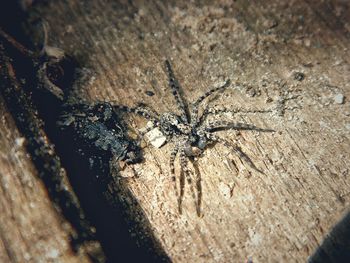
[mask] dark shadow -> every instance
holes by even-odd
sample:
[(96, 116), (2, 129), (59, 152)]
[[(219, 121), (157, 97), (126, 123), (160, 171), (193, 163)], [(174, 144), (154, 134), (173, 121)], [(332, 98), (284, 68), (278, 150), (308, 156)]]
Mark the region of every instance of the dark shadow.
[(350, 262), (350, 213), (348, 212), (343, 218), (331, 231), (325, 238), (322, 244), (318, 247), (314, 253), (310, 258), (308, 262), (311, 263), (329, 263)]
[[(110, 156), (104, 152), (98, 149), (84, 148), (84, 144), (75, 138), (76, 135), (70, 131), (61, 133), (57, 133), (54, 126), (47, 129), (53, 141), (57, 142), (56, 147), (58, 153), (61, 158), (63, 165), (68, 171), (70, 181), (88, 218), (97, 229), (96, 238), (100, 241), (109, 262), (165, 262), (169, 261), (150, 229), (150, 224), (138, 202), (129, 190), (126, 181), (122, 178), (116, 179), (111, 175), (109, 161)], [(133, 219), (134, 215), (138, 217), (138, 221)], [(128, 203), (119, 199), (128, 199)], [(93, 165), (91, 165), (91, 158), (93, 158)]]
[[(70, 222), (77, 232), (77, 236), (72, 237), (72, 244), (75, 249), (86, 241), (95, 239), (99, 241), (106, 256), (108, 262), (166, 262), (170, 261), (152, 232), (149, 222), (137, 201), (129, 190), (124, 180), (115, 180), (110, 171), (110, 154), (93, 147), (85, 147), (73, 131), (61, 132), (56, 123), (62, 110), (62, 103), (45, 90), (38, 90), (36, 73), (30, 59), (25, 57), (3, 39), (0, 39), (0, 47), (4, 45), (3, 54), (12, 59), (6, 59), (15, 69), (18, 82), (16, 87), (5, 75), (6, 71), (2, 72), (4, 77), (9, 83), (2, 82), (1, 91), (8, 107), (13, 116), (20, 131), (26, 138), (28, 142), (28, 150), (39, 173), (49, 192), (51, 200), (58, 205), (66, 219)], [(75, 61), (71, 60), (60, 66), (65, 70), (63, 79), (57, 79), (57, 85), (68, 91), (74, 80)], [(0, 19), (0, 26), (8, 29), (10, 34), (20, 38), (25, 38), (20, 26), (22, 15), (14, 22), (9, 15)], [(72, 187), (78, 198), (79, 204), (67, 189), (63, 189), (61, 170), (62, 166), (66, 171)], [(43, 134), (47, 134), (49, 138), (55, 145), (55, 152), (52, 145), (46, 145), (43, 141)], [(121, 195), (126, 199), (130, 200), (128, 204), (119, 200)], [(91, 225), (96, 229), (96, 234), (90, 233)], [(4, 7), (2, 11), (12, 12)], [(90, 158), (95, 158), (92, 166)], [(2, 61), (7, 58), (1, 57)], [(138, 220), (134, 220), (137, 215)]]

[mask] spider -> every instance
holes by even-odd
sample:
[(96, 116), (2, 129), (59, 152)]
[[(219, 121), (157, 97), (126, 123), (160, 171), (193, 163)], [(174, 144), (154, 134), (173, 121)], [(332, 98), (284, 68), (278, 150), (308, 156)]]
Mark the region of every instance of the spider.
[[(221, 143), (228, 147), (234, 152), (253, 169), (261, 173), (264, 173), (257, 168), (250, 158), (239, 147), (216, 135), (215, 132), (225, 130), (244, 130), (268, 132), (274, 131), (270, 129), (262, 129), (250, 124), (222, 120), (212, 121), (205, 121), (210, 114), (216, 116), (223, 113), (257, 113), (270, 112), (270, 110), (255, 110), (233, 109), (216, 109), (207, 105), (200, 115), (200, 107), (203, 101), (212, 95), (217, 93), (222, 92), (230, 86), (230, 80), (226, 80), (223, 85), (210, 89), (190, 105), (187, 104), (182, 95), (179, 84), (175, 76), (169, 61), (165, 60), (165, 65), (169, 81), (169, 85), (176, 102), (180, 114), (169, 112), (159, 114), (146, 105), (141, 103), (137, 106), (132, 108), (125, 106), (114, 106), (118, 110), (127, 113), (133, 113), (139, 115), (152, 122), (153, 126), (148, 128), (142, 133), (145, 134), (155, 127), (158, 128), (165, 137), (167, 142), (171, 142), (175, 145), (171, 152), (169, 161), (171, 178), (177, 198), (179, 214), (182, 214), (182, 203), (184, 192), (184, 177), (191, 188), (192, 195), (196, 206), (197, 215), (200, 216), (201, 192), (201, 187), (199, 181), (200, 176), (198, 167), (194, 163), (195, 158), (201, 155), (210, 144)], [(188, 166), (188, 160), (192, 161), (197, 178), (197, 197), (192, 185), (192, 173)], [(177, 186), (175, 170), (175, 161), (177, 156), (179, 156), (180, 164), (180, 190)]]

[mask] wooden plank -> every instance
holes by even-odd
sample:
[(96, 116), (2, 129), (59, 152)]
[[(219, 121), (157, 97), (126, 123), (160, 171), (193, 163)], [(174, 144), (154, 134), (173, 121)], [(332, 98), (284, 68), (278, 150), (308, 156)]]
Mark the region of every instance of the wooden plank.
[(85, 251), (77, 254), (72, 251), (69, 234), (72, 230), (70, 225), (54, 208), (48, 195), (46, 187), (38, 177), (37, 171), (26, 149), (27, 140), (18, 131), (15, 124), (4, 103), (2, 97), (0, 97), (0, 114), (1, 118), (0, 141), (0, 242), (0, 262), (91, 262)]
[[(109, 101), (130, 106), (142, 101), (160, 113), (168, 111), (175, 112), (177, 108), (168, 86), (164, 66), (164, 59), (170, 59), (188, 102), (192, 102), (211, 87), (218, 85), (230, 77), (233, 86), (212, 103), (220, 106), (271, 109), (271, 114), (236, 115), (235, 120), (244, 121), (263, 127), (274, 129), (276, 133), (240, 132), (222, 132), (221, 137), (238, 144), (265, 174), (259, 174), (220, 144), (206, 150), (197, 163), (201, 173), (202, 195), (202, 217), (197, 216), (188, 186), (186, 186), (182, 215), (178, 214), (176, 198), (169, 176), (169, 159), (173, 146), (170, 142), (158, 150), (150, 145), (144, 148), (145, 161), (123, 171), (122, 176), (138, 175), (131, 178), (115, 178), (124, 181), (139, 201), (163, 247), (174, 262), (237, 262), (250, 260), (261, 262), (304, 262), (314, 251), (327, 233), (349, 208), (349, 121), (350, 72), (349, 59), (349, 4), (341, 1), (331, 1), (321, 4), (311, 1), (267, 1), (261, 2), (233, 1), (168, 2), (154, 1), (119, 2), (74, 0), (47, 3), (38, 7), (38, 12), (50, 24), (50, 44), (61, 48), (77, 58), (86, 76), (80, 85), (82, 96), (92, 101)], [(144, 127), (146, 122), (133, 116), (130, 123), (135, 130)]]

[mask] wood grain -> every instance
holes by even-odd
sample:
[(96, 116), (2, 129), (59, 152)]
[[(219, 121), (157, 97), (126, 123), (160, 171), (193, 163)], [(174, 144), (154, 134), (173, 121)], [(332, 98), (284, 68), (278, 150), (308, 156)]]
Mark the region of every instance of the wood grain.
[(32, 162), (30, 157), (26, 150), (26, 139), (19, 133), (11, 116), (10, 116), (2, 98), (0, 98), (0, 114), (1, 118), (0, 141), (0, 222), (0, 262), (91, 262), (85, 253), (77, 254), (73, 253), (70, 243), (69, 231), (71, 233), (71, 227), (54, 208), (49, 197), (45, 186), (38, 177), (36, 169)]
[[(176, 105), (168, 87), (164, 66), (164, 59), (170, 59), (188, 102), (193, 101), (211, 87), (219, 84), (228, 77), (235, 83), (213, 103), (233, 108), (237, 107), (273, 109), (272, 114), (238, 115), (234, 119), (277, 130), (273, 133), (241, 132), (223, 132), (221, 136), (238, 144), (265, 174), (258, 174), (226, 148), (218, 144), (208, 149), (198, 161), (203, 191), (202, 217), (197, 217), (189, 189), (186, 185), (183, 215), (178, 215), (176, 199), (169, 177), (169, 157), (173, 145), (168, 144), (159, 149), (144, 147), (145, 161), (132, 167), (136, 176), (129, 178), (130, 170), (126, 169), (116, 180), (124, 180), (143, 208), (157, 237), (173, 262), (241, 262), (251, 260), (255, 262), (304, 262), (320, 244), (327, 233), (350, 207), (349, 155), (350, 111), (348, 99), (350, 95), (349, 34), (349, 3), (342, 1), (265, 1), (200, 1), (196, 2), (176, 1), (84, 1), (70, 0), (39, 5), (37, 11), (50, 24), (50, 44), (62, 48), (77, 59), (85, 76), (79, 87), (82, 96), (93, 102), (101, 100), (132, 106), (139, 102), (146, 103), (159, 112), (176, 111)], [(133, 116), (129, 123), (136, 130), (145, 126), (146, 122)], [(337, 103), (338, 94), (345, 96), (345, 101)], [(147, 96), (146, 91), (153, 91), (155, 96)]]

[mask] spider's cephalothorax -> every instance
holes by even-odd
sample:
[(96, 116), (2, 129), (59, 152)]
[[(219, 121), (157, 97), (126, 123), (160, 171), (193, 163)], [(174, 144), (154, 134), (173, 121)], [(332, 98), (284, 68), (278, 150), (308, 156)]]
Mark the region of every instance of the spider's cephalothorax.
[[(194, 200), (196, 201), (197, 214), (200, 215), (201, 194), (200, 177), (199, 170), (194, 161), (194, 157), (199, 156), (209, 144), (220, 142), (234, 151), (242, 159), (250, 165), (256, 171), (261, 172), (254, 164), (248, 156), (237, 146), (215, 135), (215, 132), (222, 130), (244, 130), (267, 131), (273, 131), (266, 129), (261, 129), (253, 125), (222, 120), (212, 121), (207, 120), (208, 115), (219, 115), (222, 113), (255, 113), (268, 112), (271, 110), (255, 110), (233, 109), (218, 109), (210, 108), (207, 104), (199, 115), (200, 106), (205, 99), (217, 92), (223, 91), (231, 84), (229, 79), (221, 86), (212, 88), (188, 106), (185, 102), (181, 93), (179, 84), (175, 77), (169, 61), (165, 62), (169, 80), (169, 85), (176, 101), (180, 114), (169, 112), (159, 114), (145, 105), (141, 104), (134, 108), (123, 106), (114, 106), (119, 110), (130, 113), (135, 113), (151, 121), (153, 126), (146, 130), (145, 133), (156, 127), (166, 136), (168, 142), (172, 142), (174, 146), (170, 156), (170, 170), (171, 176), (178, 199), (179, 212), (181, 213), (181, 208), (184, 191), (184, 177), (190, 186)], [(197, 177), (197, 197), (193, 189), (191, 171), (188, 167), (188, 159), (193, 163)], [(180, 192), (178, 189), (175, 174), (175, 162), (176, 156), (179, 156), (180, 162)]]
[(173, 113), (167, 113), (161, 114), (159, 127), (162, 133), (170, 140), (175, 136), (177, 137), (179, 142), (181, 142), (183, 148), (186, 156), (198, 156), (206, 146), (208, 141), (205, 135), (205, 133), (187, 121), (183, 121), (181, 117)]

